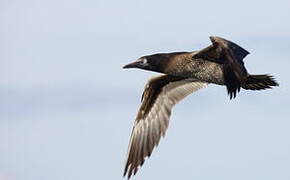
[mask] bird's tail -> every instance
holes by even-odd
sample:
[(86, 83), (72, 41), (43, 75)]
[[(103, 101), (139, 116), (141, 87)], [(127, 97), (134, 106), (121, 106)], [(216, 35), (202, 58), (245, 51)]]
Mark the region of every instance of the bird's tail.
[(279, 85), (271, 75), (263, 74), (265, 75), (249, 75), (246, 81), (242, 86), (243, 89), (250, 90), (262, 90), (270, 88), (272, 88), (272, 86), (279, 86)]

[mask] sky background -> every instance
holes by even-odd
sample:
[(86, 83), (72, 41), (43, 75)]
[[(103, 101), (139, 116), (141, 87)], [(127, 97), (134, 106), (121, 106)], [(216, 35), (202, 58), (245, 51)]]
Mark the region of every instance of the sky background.
[(145, 82), (156, 73), (137, 70), (123, 70), (121, 66), (142, 56), (159, 52), (184, 51), (198, 50), (211, 44), (208, 37), (214, 35), (229, 39), (239, 44), (252, 53), (244, 59), (248, 71), (254, 73), (272, 73), (281, 85), (276, 89), (258, 92), (242, 90), (236, 99), (230, 101), (227, 96), (225, 87), (212, 85), (191, 95), (174, 108), (166, 137), (138, 173), (135, 179), (202, 180), (257, 180), (290, 180), (290, 108), (290, 80), (289, 76), (290, 58), (290, 4), (290, 0), (262, 1), (245, 0), (241, 1), (194, 1), (190, 0), (168, 1), (149, 0), (145, 1), (82, 0), (52, 0), (48, 1), (26, 0), (0, 0), (0, 180), (75, 180), (122, 179), (129, 137), (135, 116), (140, 104), (140, 98)]

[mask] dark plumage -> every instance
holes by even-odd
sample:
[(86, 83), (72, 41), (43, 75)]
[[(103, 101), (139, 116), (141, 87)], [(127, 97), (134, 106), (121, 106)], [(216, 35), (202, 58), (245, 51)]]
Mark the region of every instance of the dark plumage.
[(150, 79), (146, 86), (142, 96), (142, 103), (137, 115), (132, 132), (129, 145), (127, 161), (125, 166), (124, 177), (127, 173), (129, 178), (137, 172), (139, 166), (143, 164), (146, 157), (150, 156), (154, 147), (158, 145), (161, 136), (164, 136), (168, 125), (172, 107), (186, 96), (199, 89), (205, 87), (208, 83), (212, 83), (226, 86), (230, 99), (235, 98), (237, 93), (242, 88), (248, 90), (261, 90), (273, 87), (279, 84), (269, 75), (252, 75), (248, 73), (244, 65), (243, 59), (250, 53), (233, 42), (217, 37), (210, 37), (211, 45), (199, 51), (187, 52), (162, 53), (141, 57), (136, 61), (123, 67), (126, 68), (137, 68), (167, 74)]

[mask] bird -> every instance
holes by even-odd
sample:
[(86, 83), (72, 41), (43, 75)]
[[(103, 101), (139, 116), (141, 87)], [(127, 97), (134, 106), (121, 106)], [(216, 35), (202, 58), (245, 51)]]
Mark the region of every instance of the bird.
[(268, 74), (250, 74), (245, 67), (243, 60), (249, 53), (249, 52), (235, 43), (220, 37), (210, 35), (211, 45), (198, 51), (184, 52), (159, 53), (151, 55), (142, 56), (135, 61), (124, 66), (125, 69), (134, 68), (161, 73), (163, 74), (149, 79), (145, 86), (141, 99), (141, 104), (134, 123), (130, 138), (124, 172), (123, 176), (129, 179), (136, 174), (139, 168), (143, 165), (146, 157), (150, 157), (154, 148), (159, 144), (161, 137), (164, 137), (169, 124), (170, 117), (173, 106), (190, 94), (202, 88), (204, 88), (209, 84), (215, 84), (225, 86), (230, 99), (236, 98), (237, 93), (242, 89), (249, 90), (260, 90), (269, 89), (275, 86), (279, 86), (273, 76)]

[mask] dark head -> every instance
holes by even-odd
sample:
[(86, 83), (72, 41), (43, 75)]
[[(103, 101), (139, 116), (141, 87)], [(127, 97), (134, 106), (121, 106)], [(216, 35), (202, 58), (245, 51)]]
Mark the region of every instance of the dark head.
[(169, 55), (167, 54), (156, 54), (152, 55), (144, 56), (140, 58), (136, 61), (126, 65), (122, 68), (137, 68), (141, 69), (146, 70), (157, 72), (161, 72), (162, 73), (164, 69), (165, 63), (166, 65), (168, 58), (169, 60)]

